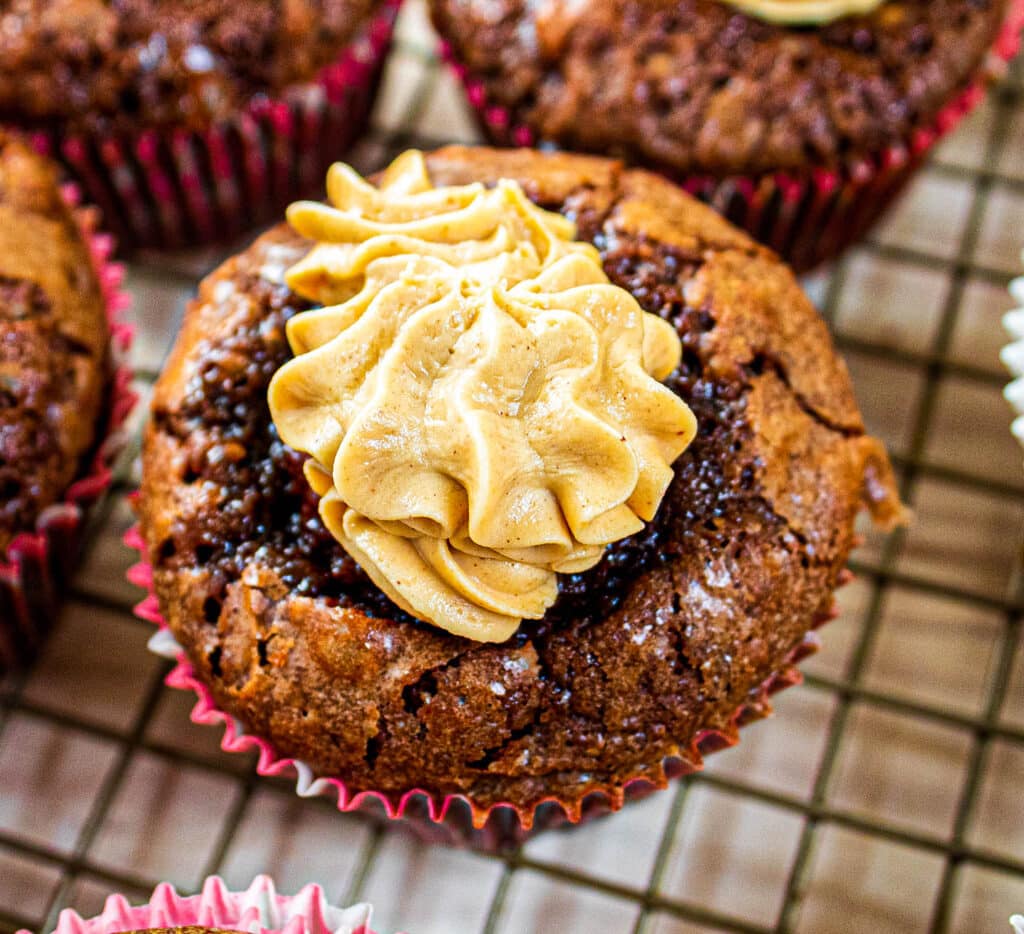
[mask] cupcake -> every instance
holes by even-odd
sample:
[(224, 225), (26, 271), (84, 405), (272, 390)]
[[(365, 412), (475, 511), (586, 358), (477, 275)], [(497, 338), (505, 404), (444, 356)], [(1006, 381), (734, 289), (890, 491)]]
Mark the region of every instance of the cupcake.
[(44, 0), (15, 5), (4, 14), (0, 38), (0, 121), (25, 133), (39, 150), (57, 157), (88, 200), (100, 207), (124, 249), (181, 246), (228, 238), (276, 217), (290, 200), (318, 189), (329, 162), (345, 153), (365, 127), (390, 39), (399, 0), (300, 0), (283, 4), (146, 0), (116, 4), (92, 0), (75, 4)]
[(625, 796), (700, 766), (701, 753), (736, 741), (736, 726), (767, 711), (766, 694), (797, 679), (790, 664), (813, 646), (813, 629), (829, 617), (854, 539), (854, 520), (863, 506), (885, 525), (902, 515), (884, 450), (864, 429), (847, 374), (823, 323), (777, 257), (661, 177), (591, 156), (451, 147), (426, 156), (405, 153), (371, 185), (340, 164), (327, 176), (330, 205), (302, 202), (275, 228), (205, 279), (155, 391), (138, 506), (144, 562), (132, 576), (156, 592), (139, 610), (169, 631), (157, 643), (182, 661), (171, 682), (200, 693), (194, 719), (227, 723), (226, 748), (259, 747), (264, 774), (297, 765), (304, 794), (333, 787), (346, 810), (377, 800), (392, 816), (414, 814), (483, 831), (474, 842), (514, 838), (534, 826), (622, 805)]
[(1001, 354), (1002, 360), (1016, 379), (1006, 387), (1005, 396), (1015, 410), (1018, 416), (1012, 427), (1013, 434), (1024, 446), (1024, 276), (1013, 281), (1010, 286), (1010, 293), (1019, 306), (1006, 314), (1003, 320), (1004, 326), (1013, 341), (1004, 348)]
[(433, 18), (487, 136), (498, 145), (547, 145), (619, 157), (670, 176), (802, 270), (834, 256), (864, 233), (908, 181), (931, 146), (980, 98), (982, 85), (1000, 57), (1007, 60), (1017, 49), (1024, 8), (1021, 0), (604, 0), (587, 4), (558, 0), (534, 4), (511, 0), (496, 5), (490, 0), (430, 0)]
[(245, 892), (233, 892), (217, 877), (207, 878), (199, 895), (181, 896), (168, 884), (159, 885), (147, 904), (132, 907), (122, 895), (109, 896), (102, 915), (85, 920), (72, 910), (62, 912), (54, 934), (118, 934), (122, 932), (146, 932), (150, 934), (219, 934), (223, 932), (247, 932), (251, 934), (286, 931), (290, 934), (373, 934), (370, 928), (371, 906), (363, 904), (344, 909), (329, 906), (321, 888), (311, 884), (294, 896), (279, 896), (270, 877), (262, 876), (256, 879)]
[(73, 566), (85, 507), (99, 496), (110, 481), (110, 466), (120, 444), (117, 430), (133, 404), (127, 370), (118, 367), (116, 357), (126, 349), (130, 332), (117, 319), (127, 300), (117, 292), (121, 269), (105, 264), (111, 241), (95, 233), (95, 216), (73, 208), (73, 192), (59, 188), (55, 168), (18, 141), (0, 134), (0, 670), (30, 656), (54, 614), (60, 589)]

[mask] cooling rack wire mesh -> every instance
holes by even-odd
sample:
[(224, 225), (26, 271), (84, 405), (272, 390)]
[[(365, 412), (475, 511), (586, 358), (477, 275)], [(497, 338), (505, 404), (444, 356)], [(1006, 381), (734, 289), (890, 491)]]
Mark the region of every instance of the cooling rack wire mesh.
[[(125, 457), (117, 490), (94, 523), (88, 557), (45, 655), (29, 674), (0, 681), (0, 929), (50, 930), (65, 906), (95, 914), (110, 891), (142, 898), (162, 879), (190, 892), (211, 872), (241, 888), (258, 872), (271, 872), (284, 892), (317, 880), (335, 902), (374, 901), (377, 930), (413, 932), (742, 932), (1009, 931), (1008, 916), (1024, 907), (1024, 470), (1001, 395), (1000, 317), (1011, 306), (1005, 285), (1018, 270), (1024, 234), (1024, 70), (1019, 59), (1008, 78), (936, 155), (904, 200), (868, 242), (806, 282), (848, 360), (870, 428), (885, 439), (895, 457), (903, 496), (917, 513), (913, 526), (886, 537), (870, 533), (853, 566), (858, 579), (841, 594), (842, 616), (823, 632), (825, 649), (805, 665), (807, 684), (779, 697), (776, 718), (746, 730), (741, 746), (708, 759), (708, 770), (614, 816), (566, 833), (541, 834), (518, 851), (497, 857), (427, 846), (364, 817), (339, 814), (328, 799), (298, 799), (289, 782), (257, 778), (252, 758), (220, 752), (217, 732), (188, 722), (189, 696), (163, 687), (166, 665), (145, 650), (151, 629), (130, 614), (138, 594), (123, 579), (130, 556), (120, 543), (131, 517), (123, 497), (135, 483), (133, 457)], [(373, 129), (356, 162), (370, 170), (401, 148), (477, 138), (455, 83), (440, 64), (419, 0), (409, 0)], [(203, 255), (134, 264), (128, 279), (142, 327), (135, 354), (145, 397), (198, 277), (220, 257)]]

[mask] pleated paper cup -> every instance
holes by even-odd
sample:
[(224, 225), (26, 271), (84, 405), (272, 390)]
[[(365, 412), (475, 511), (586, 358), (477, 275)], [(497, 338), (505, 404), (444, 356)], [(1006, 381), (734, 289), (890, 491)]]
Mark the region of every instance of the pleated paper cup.
[(364, 904), (342, 909), (329, 906), (322, 889), (316, 885), (309, 885), (293, 896), (279, 895), (270, 877), (260, 876), (243, 892), (233, 892), (217, 877), (207, 878), (199, 895), (180, 896), (170, 884), (164, 883), (158, 886), (146, 904), (134, 906), (122, 895), (112, 895), (107, 899), (103, 912), (97, 917), (85, 919), (69, 909), (62, 912), (54, 934), (109, 934), (155, 928), (202, 927), (259, 934), (274, 932), (285, 934), (373, 934), (370, 927), (371, 907)]
[[(1017, 378), (1006, 387), (1005, 396), (1015, 410), (1018, 416), (1014, 422), (1011, 429), (1015, 437), (1024, 445), (1024, 275), (1011, 283), (1010, 292), (1019, 307), (1007, 313), (1003, 320), (1004, 325), (1013, 340), (1001, 353), (1002, 360), (1008, 368)], [(1024, 261), (1024, 251), (1021, 259)]]

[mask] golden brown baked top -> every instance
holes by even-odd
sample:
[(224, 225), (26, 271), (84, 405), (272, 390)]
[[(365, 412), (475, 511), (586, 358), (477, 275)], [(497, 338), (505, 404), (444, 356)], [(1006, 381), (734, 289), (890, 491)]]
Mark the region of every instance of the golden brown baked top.
[(108, 373), (107, 362), (109, 334), (104, 303), (88, 247), (60, 193), (54, 168), (22, 145), (0, 134), (0, 552), (18, 532), (31, 530), (41, 510), (59, 499), (72, 481), (95, 440)]

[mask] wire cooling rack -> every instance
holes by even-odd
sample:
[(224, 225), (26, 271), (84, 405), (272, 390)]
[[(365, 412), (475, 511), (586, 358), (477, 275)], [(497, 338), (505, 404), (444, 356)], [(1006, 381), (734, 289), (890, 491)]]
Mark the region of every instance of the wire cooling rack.
[[(137, 594), (122, 578), (130, 559), (119, 540), (131, 520), (124, 498), (136, 480), (128, 457), (116, 492), (96, 521), (86, 562), (44, 656), (30, 673), (0, 682), (0, 929), (51, 930), (62, 907), (95, 913), (110, 891), (141, 899), (162, 879), (190, 892), (214, 872), (241, 888), (258, 872), (272, 872), (283, 891), (317, 880), (335, 901), (373, 900), (380, 931), (458, 932), (911, 931), (1007, 931), (1010, 913), (1024, 910), (1024, 472), (1000, 394), (999, 321), (1024, 240), (1024, 83), (1021, 62), (923, 172), (909, 194), (867, 244), (807, 282), (851, 366), (867, 421), (893, 451), (903, 498), (916, 509), (915, 524), (888, 537), (871, 534), (853, 566), (858, 580), (841, 594), (842, 617), (823, 632), (825, 651), (806, 664), (807, 684), (779, 696), (777, 717), (747, 729), (739, 747), (709, 758), (707, 770), (615, 815), (566, 833), (551, 832), (506, 855), (486, 855), (427, 846), (365, 817), (339, 814), (327, 799), (299, 800), (288, 781), (257, 778), (251, 757), (221, 753), (216, 732), (187, 722), (190, 698), (162, 686), (168, 667), (144, 649), (151, 629), (130, 615)], [(409, 0), (372, 133), (356, 160), (367, 170), (402, 148), (477, 138), (458, 89), (439, 63), (421, 5)], [(144, 395), (153, 381), (196, 280), (220, 257), (208, 254), (134, 264), (128, 275), (142, 332), (135, 352)]]

